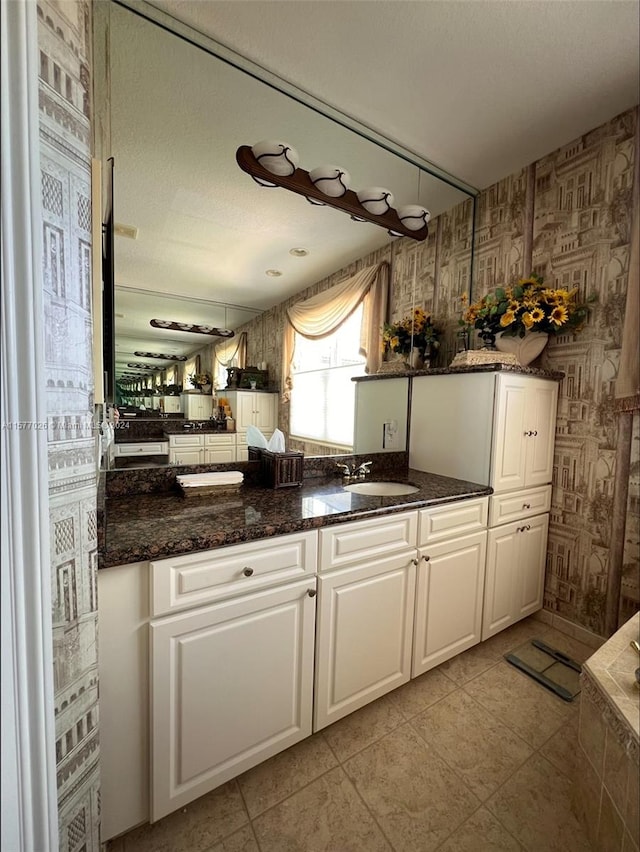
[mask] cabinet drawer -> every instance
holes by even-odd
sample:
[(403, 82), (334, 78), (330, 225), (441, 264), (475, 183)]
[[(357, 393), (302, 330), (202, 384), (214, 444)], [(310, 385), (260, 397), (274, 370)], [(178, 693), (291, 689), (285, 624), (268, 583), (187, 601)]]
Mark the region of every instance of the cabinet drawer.
[(235, 433), (229, 433), (227, 434), (221, 434), (209, 435), (211, 434), (204, 435), (204, 443), (205, 447), (222, 447), (235, 446), (236, 440)]
[(551, 485), (528, 489), (509, 494), (492, 495), (490, 499), (489, 522), (491, 527), (503, 524), (533, 515), (548, 512), (551, 504)]
[(168, 442), (157, 441), (159, 442), (124, 443), (114, 444), (114, 455), (119, 456), (144, 455), (166, 455), (168, 452)]
[(169, 443), (170, 447), (199, 447), (203, 446), (204, 436), (200, 434), (187, 433), (189, 434), (171, 435), (169, 438)]
[(438, 507), (419, 510), (419, 545), (435, 542), (481, 530), (487, 526), (488, 508), (488, 496), (478, 499), (458, 501)]
[(151, 616), (157, 616), (253, 591), (283, 582), (315, 574), (317, 554), (317, 532), (311, 531), (188, 555), (151, 562)]
[(359, 522), (351, 522), (320, 530), (320, 553), (319, 568), (321, 572), (343, 567), (365, 559), (394, 555), (402, 548), (415, 548), (417, 535), (417, 512), (404, 512), (393, 515)]

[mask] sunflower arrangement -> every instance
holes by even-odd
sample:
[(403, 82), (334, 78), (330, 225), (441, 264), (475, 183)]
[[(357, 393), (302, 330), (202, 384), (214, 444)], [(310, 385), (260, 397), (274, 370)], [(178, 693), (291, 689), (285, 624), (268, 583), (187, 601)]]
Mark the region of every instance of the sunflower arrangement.
[(189, 375), (189, 381), (191, 385), (200, 390), (203, 386), (212, 384), (212, 380), (209, 373), (197, 373)]
[(382, 342), (383, 353), (390, 351), (408, 356), (412, 349), (417, 349), (424, 358), (427, 350), (438, 349), (440, 332), (432, 323), (430, 314), (417, 306), (413, 312), (396, 323), (385, 323), (383, 327)]
[(578, 289), (553, 289), (545, 286), (542, 276), (532, 275), (518, 281), (515, 285), (497, 289), (466, 308), (459, 323), (468, 329), (476, 328), (485, 342), (492, 342), (500, 331), (506, 335), (523, 337), (527, 331), (555, 334), (581, 331), (589, 314), (588, 304), (578, 302)]

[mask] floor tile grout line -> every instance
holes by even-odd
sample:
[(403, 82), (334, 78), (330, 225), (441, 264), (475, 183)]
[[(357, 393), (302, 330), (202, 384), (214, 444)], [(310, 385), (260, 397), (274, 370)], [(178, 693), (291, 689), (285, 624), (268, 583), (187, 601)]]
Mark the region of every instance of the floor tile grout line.
[[(536, 757), (540, 758), (550, 765), (553, 771), (558, 772), (557, 768), (536, 748), (529, 757), (515, 770), (509, 776), (492, 794), (485, 802), (487, 809), (492, 815), (509, 834), (513, 836), (512, 832), (505, 826), (500, 817), (496, 812), (489, 807), (489, 802), (504, 788), (510, 783), (517, 772), (521, 771), (524, 766)], [(524, 842), (515, 837), (514, 838), (526, 852), (540, 852), (539, 848), (530, 849)], [(572, 808), (570, 811), (576, 816)]]
[[(517, 732), (510, 723), (501, 717), (499, 717), (501, 722), (502, 722), (514, 733), (522, 739), (524, 739), (521, 733)], [(564, 725), (565, 721), (569, 721), (569, 717), (567, 715), (566, 719), (562, 719), (561, 723), (545, 742), (546, 743), (551, 737), (555, 735), (560, 728)], [(474, 698), (465, 688), (467, 684), (464, 684), (462, 688), (464, 689), (466, 693), (469, 697)], [(514, 669), (518, 674), (524, 678), (528, 677), (525, 674)], [(475, 700), (489, 712), (492, 712), (486, 707), (476, 698)], [(535, 746), (529, 742), (530, 747), (536, 749), (541, 746)], [(508, 665), (505, 661), (505, 666), (509, 666)], [(467, 683), (471, 683), (470, 679)], [(479, 678), (482, 675), (478, 675)], [(477, 678), (475, 678), (471, 680), (474, 680)], [(544, 687), (539, 687), (542, 689)], [(509, 669), (512, 667), (508, 667)]]
[(250, 821), (254, 821), (260, 819), (270, 811), (286, 802), (291, 798), (307, 788), (318, 780), (337, 768), (342, 768), (339, 763), (337, 766), (333, 766), (325, 770), (283, 798), (275, 802), (253, 817), (249, 816)]
[[(406, 716), (400, 707), (401, 698), (394, 699), (396, 705), (403, 716), (405, 721), (411, 721), (420, 715), (443, 701), (461, 688), (460, 686), (451, 681), (454, 688), (445, 695), (430, 704), (423, 706), (418, 712), (413, 714), (410, 716)], [(435, 671), (438, 669), (434, 669), (430, 671)]]
[[(346, 757), (342, 760), (331, 746), (327, 737), (327, 743), (331, 749), (339, 764), (342, 766), (344, 762), (349, 760), (361, 753), (372, 745), (378, 742), (389, 734), (396, 730), (408, 721), (401, 712), (402, 719), (399, 723), (394, 725), (388, 730), (378, 736), (373, 740), (369, 742), (364, 746)], [(378, 701), (388, 696), (390, 694), (388, 693), (376, 700)], [(337, 724), (343, 720), (338, 720), (333, 724)], [(348, 715), (342, 718), (348, 718)], [(324, 730), (328, 730), (329, 726)], [(372, 706), (370, 705), (364, 705), (367, 706)]]
[[(525, 746), (532, 751), (509, 775), (510, 779), (517, 770), (527, 762), (532, 755), (536, 752), (536, 748), (525, 740), (522, 736), (515, 731), (500, 719), (497, 720), (506, 728)], [(455, 774), (461, 777), (459, 770), (451, 765), (438, 748), (431, 743), (414, 727), (416, 734), (428, 745), (435, 750), (437, 755), (444, 761)], [(493, 714), (472, 696), (462, 690), (478, 707), (493, 718)], [(480, 800), (482, 805), (486, 800), (481, 799), (471, 788), (464, 778), (461, 778), (472, 794)], [(502, 785), (501, 783), (486, 799), (490, 798)], [(432, 708), (427, 708), (425, 713)]]
[(520, 841), (503, 824), (498, 817), (494, 814), (485, 806), (485, 802), (481, 801), (476, 809), (446, 838), (431, 852), (437, 852), (443, 845), (449, 841), (455, 832), (459, 830), (470, 821), (472, 817), (484, 808), (498, 823), (503, 829), (518, 845), (520, 849), (524, 849), (524, 847)]
[(389, 838), (380, 824), (376, 816), (364, 799), (357, 785), (352, 779), (344, 766), (342, 766), (345, 775), (365, 809), (372, 819), (393, 852), (402, 852), (402, 850), (397, 850), (396, 847)]

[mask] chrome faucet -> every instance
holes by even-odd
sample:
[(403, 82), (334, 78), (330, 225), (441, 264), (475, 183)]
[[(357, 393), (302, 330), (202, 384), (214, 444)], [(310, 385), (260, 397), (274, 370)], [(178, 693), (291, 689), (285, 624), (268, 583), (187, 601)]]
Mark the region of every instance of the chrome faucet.
[(361, 479), (365, 478), (366, 475), (370, 473), (370, 466), (372, 465), (372, 461), (368, 461), (359, 465), (354, 471), (353, 475)]
[(354, 462), (350, 468), (348, 464), (338, 463), (335, 466), (342, 470), (343, 476), (343, 481), (350, 482), (354, 480), (364, 479), (367, 474), (370, 473), (370, 467), (373, 461), (367, 461), (357, 466)]

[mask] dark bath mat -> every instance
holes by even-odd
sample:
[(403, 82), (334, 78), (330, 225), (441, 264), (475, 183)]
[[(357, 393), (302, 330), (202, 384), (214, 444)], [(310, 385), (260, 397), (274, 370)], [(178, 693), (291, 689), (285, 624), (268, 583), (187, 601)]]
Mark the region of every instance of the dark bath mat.
[(547, 645), (540, 640), (534, 639), (510, 653), (505, 655), (506, 660), (566, 701), (571, 702), (580, 693), (580, 681), (581, 665), (562, 652)]

